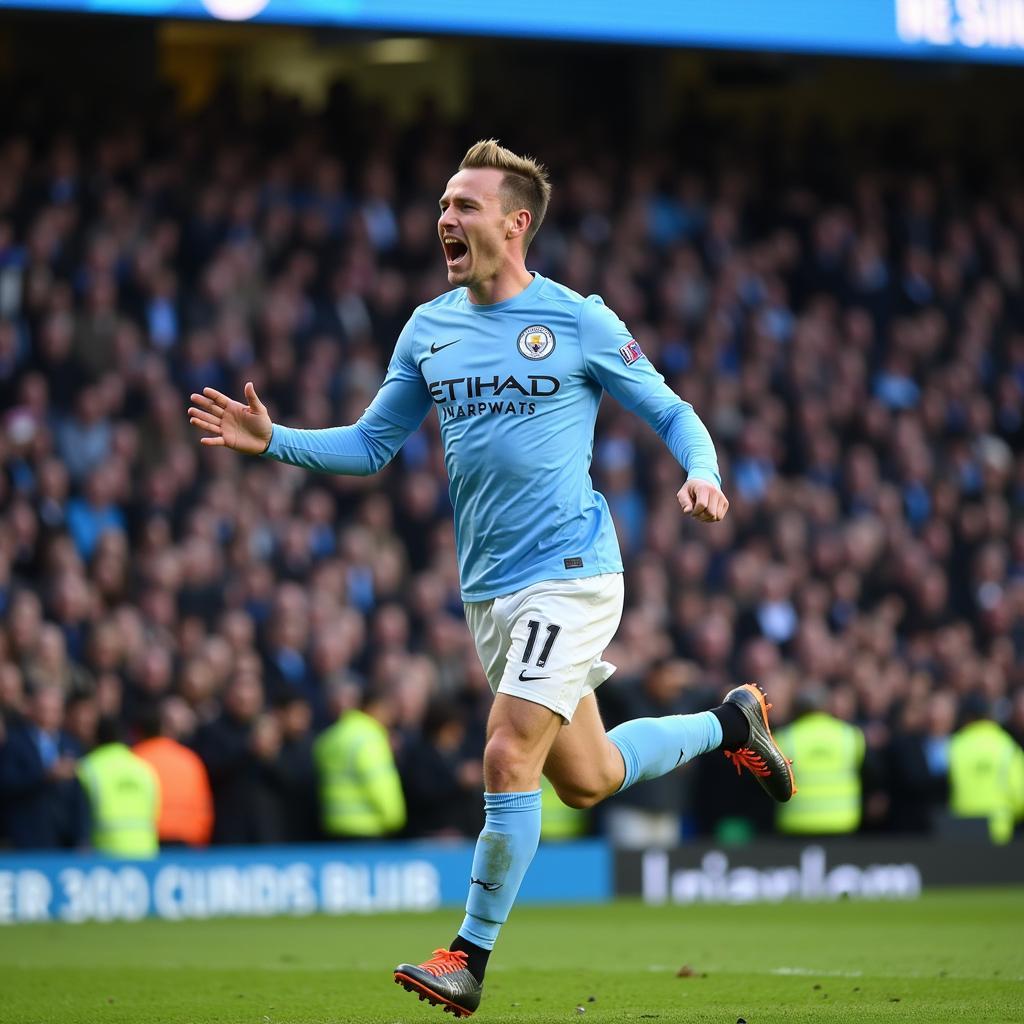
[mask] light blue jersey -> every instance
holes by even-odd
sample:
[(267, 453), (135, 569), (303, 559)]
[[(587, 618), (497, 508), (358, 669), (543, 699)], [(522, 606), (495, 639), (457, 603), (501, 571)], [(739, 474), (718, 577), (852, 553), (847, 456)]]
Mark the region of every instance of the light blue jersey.
[(537, 274), (528, 288), (509, 300), (486, 306), (472, 303), (461, 287), (417, 308), (400, 335), (383, 386), (363, 416), (352, 426), (310, 431), (275, 426), (266, 455), (287, 463), (327, 472), (366, 475), (382, 469), (434, 406), (439, 418), (454, 514), (462, 596), (468, 602), (487, 600), (547, 579), (585, 577), (622, 570), (621, 556), (608, 504), (590, 480), (594, 426), (603, 390), (650, 423), (690, 476), (720, 484), (716, 453), (709, 434), (691, 406), (676, 396), (642, 353), (621, 320), (596, 296), (586, 298)]

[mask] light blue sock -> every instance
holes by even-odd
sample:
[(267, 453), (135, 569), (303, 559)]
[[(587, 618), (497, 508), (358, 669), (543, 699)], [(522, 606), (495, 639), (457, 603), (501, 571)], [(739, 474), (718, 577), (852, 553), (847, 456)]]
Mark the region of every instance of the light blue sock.
[(617, 726), (608, 733), (608, 738), (620, 749), (625, 765), (625, 778), (618, 792), (623, 791), (638, 781), (657, 778), (699, 755), (721, 745), (723, 737), (720, 721), (711, 711), (694, 714), (635, 719)]
[(541, 827), (541, 793), (539, 789), (532, 792), (510, 793), (485, 793), (485, 824), (476, 844), (465, 917), (458, 935), (485, 949), (492, 949), (502, 925), (506, 921), (523, 879), (538, 847)]

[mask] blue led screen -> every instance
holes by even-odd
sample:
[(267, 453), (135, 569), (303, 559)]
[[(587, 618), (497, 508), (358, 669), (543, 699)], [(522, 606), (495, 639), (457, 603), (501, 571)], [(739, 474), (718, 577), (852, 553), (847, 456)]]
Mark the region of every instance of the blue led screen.
[(1012, 63), (1024, 63), (1024, 0), (687, 0), (467, 0), (75, 0), (0, 0), (0, 8), (42, 10), (315, 25), (385, 30), (612, 41), (717, 48), (866, 55)]

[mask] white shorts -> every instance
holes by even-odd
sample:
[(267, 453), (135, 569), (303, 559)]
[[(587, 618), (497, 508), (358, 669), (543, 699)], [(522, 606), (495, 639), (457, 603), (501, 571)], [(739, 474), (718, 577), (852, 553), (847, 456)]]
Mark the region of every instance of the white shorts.
[(511, 594), (486, 601), (465, 604), (466, 618), (492, 691), (513, 695), (549, 708), (569, 722), (580, 700), (611, 676), (616, 667), (601, 658), (618, 627), (623, 610), (623, 578), (620, 572), (586, 578), (542, 581)]

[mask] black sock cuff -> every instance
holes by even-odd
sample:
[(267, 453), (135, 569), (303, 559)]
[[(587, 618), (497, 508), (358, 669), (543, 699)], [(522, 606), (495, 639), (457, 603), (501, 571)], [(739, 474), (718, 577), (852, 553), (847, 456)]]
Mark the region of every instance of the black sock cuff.
[(729, 750), (734, 750), (745, 746), (749, 739), (750, 733), (750, 726), (744, 713), (736, 704), (728, 703), (710, 709), (721, 725), (723, 737), (720, 749)]
[(467, 968), (477, 981), (482, 983), (488, 959), (491, 951), (477, 945), (458, 934), (449, 947), (451, 951), (464, 951), (467, 955)]

